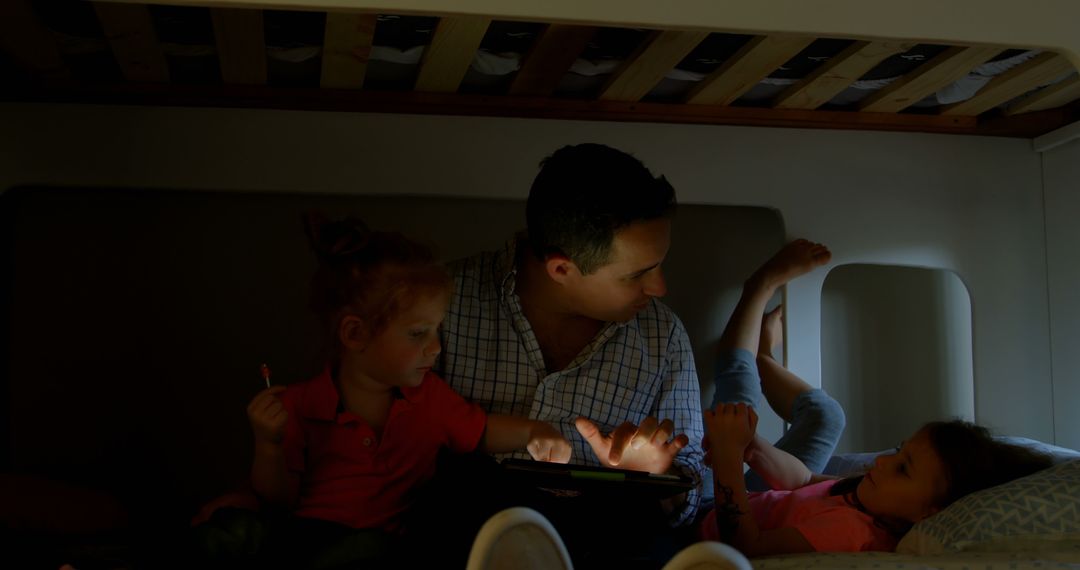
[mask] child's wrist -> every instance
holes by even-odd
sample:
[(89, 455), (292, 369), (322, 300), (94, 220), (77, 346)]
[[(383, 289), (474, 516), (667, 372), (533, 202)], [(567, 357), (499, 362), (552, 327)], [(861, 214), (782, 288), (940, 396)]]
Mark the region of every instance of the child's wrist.
[(720, 448), (714, 448), (711, 452), (714, 463), (719, 464), (737, 463), (741, 465), (744, 460), (745, 449), (741, 449), (737, 447), (732, 447), (724, 446)]
[(270, 440), (262, 439), (257, 437), (255, 441), (255, 451), (257, 454), (274, 455), (279, 454), (283, 452), (283, 446), (281, 442), (275, 442)]

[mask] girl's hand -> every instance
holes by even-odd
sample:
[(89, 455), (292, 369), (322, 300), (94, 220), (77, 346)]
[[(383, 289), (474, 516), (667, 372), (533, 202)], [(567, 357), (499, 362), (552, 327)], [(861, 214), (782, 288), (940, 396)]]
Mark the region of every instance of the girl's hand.
[(256, 443), (280, 445), (284, 437), (286, 422), (288, 415), (283, 403), (277, 395), (286, 389), (286, 386), (271, 386), (258, 393), (247, 407), (247, 414), (255, 436)]
[(754, 440), (758, 418), (753, 408), (743, 403), (733, 404), (719, 404), (714, 410), (707, 410), (704, 414), (704, 422), (710, 455), (732, 460), (737, 459), (741, 462), (747, 448)]
[(530, 431), (529, 438), (526, 448), (534, 460), (566, 464), (571, 459), (572, 449), (569, 443), (559, 431), (547, 422), (535, 421)]

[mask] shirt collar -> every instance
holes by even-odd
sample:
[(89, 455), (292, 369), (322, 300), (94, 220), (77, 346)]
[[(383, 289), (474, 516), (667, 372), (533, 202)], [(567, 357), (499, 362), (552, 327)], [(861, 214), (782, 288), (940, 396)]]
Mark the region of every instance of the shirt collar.
[[(334, 421), (337, 417), (341, 400), (338, 390), (333, 381), (331, 374), (331, 368), (328, 364), (321, 373), (310, 382), (304, 398), (298, 408), (299, 414), (305, 418), (329, 421)], [(413, 405), (421, 399), (423, 383), (419, 386), (399, 388), (395, 389), (401, 400)], [(433, 373), (429, 371), (425, 376), (424, 382)]]
[(503, 249), (497, 254), (494, 264), (495, 275), (499, 280), (499, 287), (500, 297), (505, 300), (516, 292), (517, 263), (516, 265), (519, 244), (523, 247), (529, 247), (525, 243), (525, 233), (518, 233), (505, 242)]

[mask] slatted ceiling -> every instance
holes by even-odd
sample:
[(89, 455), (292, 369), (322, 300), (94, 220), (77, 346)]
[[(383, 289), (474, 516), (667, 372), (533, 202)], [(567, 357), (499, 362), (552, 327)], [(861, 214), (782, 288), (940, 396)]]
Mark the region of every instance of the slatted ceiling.
[(213, 8), (211, 14), (222, 79), (225, 84), (261, 85), (266, 83), (267, 77), (266, 45), (263, 24), (263, 10)]
[(0, 5), (0, 50), (7, 54), (15, 65), (45, 79), (62, 79), (70, 77), (70, 72), (63, 60), (53, 36), (40, 22), (32, 7), (27, 0), (1, 0)]
[(425, 92), (456, 92), (474, 57), (491, 21), (491, 18), (470, 16), (453, 16), (440, 19), (430, 45), (425, 48), (414, 90)]
[(1051, 52), (1045, 52), (993, 78), (970, 99), (947, 106), (940, 113), (944, 115), (978, 115), (1027, 92), (1039, 86), (1044, 85), (1064, 75), (1074, 68), (1064, 56)]
[(780, 34), (754, 37), (693, 89), (687, 98), (686, 103), (728, 105), (732, 103), (775, 70), (807, 47), (815, 40), (811, 37), (781, 35)]
[(168, 82), (170, 78), (168, 66), (158, 41), (148, 9), (146, 5), (130, 4), (102, 3), (95, 2), (95, 7), (102, 29), (125, 78), (132, 82)]
[(997, 47), (968, 47), (956, 46), (949, 48), (909, 73), (901, 77), (886, 87), (864, 98), (858, 105), (859, 112), (898, 112), (962, 78), (975, 68), (1001, 53), (1002, 49)]
[(881, 62), (891, 56), (908, 51), (917, 44), (910, 42), (879, 42), (857, 41), (824, 63), (808, 76), (782, 92), (774, 101), (773, 106), (777, 108), (814, 110), (826, 103)]
[(1006, 111), (1006, 115), (1014, 115), (1059, 107), (1080, 99), (1080, 76), (1075, 75), (1070, 78), (1044, 88), (1022, 99), (1009, 107)]
[(638, 101), (657, 85), (669, 71), (691, 52), (696, 46), (708, 36), (710, 32), (666, 30), (653, 33), (613, 76), (601, 91), (599, 100), (620, 101)]
[[(586, 119), (966, 133), (1027, 137), (1041, 134), (1080, 118), (1080, 79), (1065, 58), (1046, 53), (991, 79), (972, 99), (940, 109), (937, 115), (898, 112), (964, 76), (983, 63), (1026, 51), (1020, 48), (920, 45), (899, 40), (883, 42), (769, 35), (754, 37), (719, 32), (655, 30), (562, 25), (543, 22), (495, 22), (483, 17), (409, 16), (200, 8), (180, 6), (45, 0), (0, 0), (0, 61), (9, 77), (9, 98), (31, 101), (102, 102), (355, 110)], [(415, 87), (415, 91), (373, 92), (378, 70), (367, 67), (372, 45), (406, 48), (426, 45), (415, 81), (404, 74), (399, 89)], [(508, 96), (471, 97), (461, 92), (463, 80), (479, 48), (496, 53), (527, 52), (516, 75), (484, 76), (498, 89), (507, 88)], [(588, 90), (602, 100), (551, 98), (569, 83), (568, 70), (578, 57), (596, 62), (623, 61), (612, 77), (583, 78)], [(72, 54), (60, 53), (55, 38), (73, 26), (72, 21), (92, 26), (93, 35), (75, 33), (74, 37), (106, 38), (111, 49), (94, 52), (108, 65), (86, 66)], [(899, 77), (887, 87), (862, 99), (855, 113), (819, 109), (854, 81)], [(798, 82), (779, 97), (779, 108), (747, 108), (731, 105), (768, 77)], [(679, 104), (642, 101), (666, 97), (662, 78), (674, 68), (706, 75)], [(233, 87), (182, 84), (193, 57), (171, 49), (175, 46), (218, 46), (217, 54), (206, 52), (197, 63), (215, 83), (218, 73)], [(304, 46), (304, 60), (267, 59), (265, 49), (290, 49), (298, 44)], [(40, 80), (66, 71), (88, 84)], [(278, 89), (301, 75), (296, 89)], [(323, 89), (296, 90), (318, 83)], [(322, 59), (309, 57), (322, 47)], [(1007, 107), (1003, 114), (984, 110)], [(198, 10), (199, 18), (187, 16), (189, 10)], [(160, 45), (170, 47), (167, 59)]]
[(325, 27), (320, 86), (326, 88), (335, 88), (358, 89), (362, 88), (375, 32), (377, 16), (373, 14), (328, 13)]
[(508, 90), (508, 95), (546, 97), (551, 95), (576, 59), (596, 34), (596, 27), (552, 24), (542, 31), (525, 57), (521, 66)]

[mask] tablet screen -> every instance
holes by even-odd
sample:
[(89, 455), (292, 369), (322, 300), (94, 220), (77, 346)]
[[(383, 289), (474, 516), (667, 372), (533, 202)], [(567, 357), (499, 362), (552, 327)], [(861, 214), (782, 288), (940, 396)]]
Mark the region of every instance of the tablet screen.
[(659, 499), (689, 491), (695, 486), (689, 478), (671, 474), (652, 474), (647, 472), (573, 464), (560, 464), (508, 458), (501, 461), (503, 469), (511, 479), (521, 484), (535, 487), (553, 494), (573, 495), (577, 494), (614, 495), (632, 497), (647, 497)]

